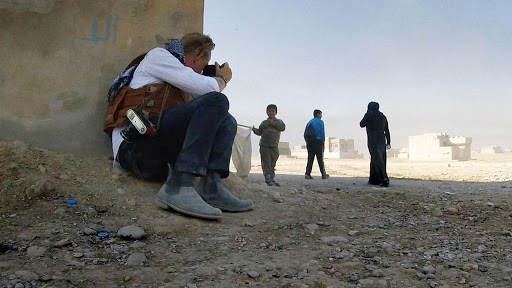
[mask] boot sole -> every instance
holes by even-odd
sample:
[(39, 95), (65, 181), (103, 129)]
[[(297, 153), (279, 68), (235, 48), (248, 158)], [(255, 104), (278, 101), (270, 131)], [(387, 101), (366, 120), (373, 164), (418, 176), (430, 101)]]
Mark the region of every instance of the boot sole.
[(207, 203), (213, 207), (217, 208), (223, 211), (228, 212), (234, 213), (239, 212), (243, 212), (247, 211), (252, 210), (254, 206), (252, 206), (245, 208), (235, 209), (224, 207), (217, 205), (209, 203)]
[(199, 218), (206, 219), (217, 220), (222, 218), (222, 215), (216, 215), (200, 214), (187, 211), (175, 206), (162, 200), (157, 198), (155, 201), (156, 205), (166, 210), (167, 210), (171, 209), (187, 215)]

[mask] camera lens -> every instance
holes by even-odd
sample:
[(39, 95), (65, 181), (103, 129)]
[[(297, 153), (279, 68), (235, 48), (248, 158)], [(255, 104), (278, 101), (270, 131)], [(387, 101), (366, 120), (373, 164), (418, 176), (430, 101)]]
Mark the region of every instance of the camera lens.
[(134, 141), (138, 135), (141, 135), (139, 133), (132, 123), (128, 123), (121, 131), (120, 134), (124, 140), (130, 143)]

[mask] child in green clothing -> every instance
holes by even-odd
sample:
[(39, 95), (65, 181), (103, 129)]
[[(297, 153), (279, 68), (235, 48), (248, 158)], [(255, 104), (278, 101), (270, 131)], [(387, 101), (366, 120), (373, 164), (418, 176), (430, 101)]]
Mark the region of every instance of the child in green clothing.
[(267, 111), (268, 118), (262, 122), (258, 128), (253, 126), (252, 130), (256, 135), (261, 136), (259, 144), (260, 146), (260, 150), (261, 164), (266, 184), (269, 186), (281, 186), (274, 180), (275, 176), (275, 167), (279, 154), (278, 145), (281, 132), (285, 130), (285, 125), (283, 121), (275, 117), (277, 113), (277, 106), (273, 104), (267, 105)]

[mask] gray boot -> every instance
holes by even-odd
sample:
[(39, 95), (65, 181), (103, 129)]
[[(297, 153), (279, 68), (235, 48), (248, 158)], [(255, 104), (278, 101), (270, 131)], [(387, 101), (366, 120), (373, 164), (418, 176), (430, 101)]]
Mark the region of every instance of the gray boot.
[(221, 181), (220, 175), (216, 173), (208, 173), (207, 176), (202, 178), (199, 184), (198, 194), (209, 204), (220, 209), (224, 211), (231, 212), (241, 212), (251, 210), (253, 207), (253, 202), (250, 200), (241, 200), (237, 198), (228, 190), (224, 186)]
[(172, 209), (187, 215), (207, 219), (220, 219), (222, 215), (222, 211), (209, 205), (201, 198), (193, 187), (180, 187), (181, 178), (180, 180), (181, 173), (173, 173), (172, 169), (170, 166), (169, 169), (168, 178), (158, 192), (156, 200), (156, 204), (163, 209)]
[(265, 183), (269, 186), (275, 186), (275, 183), (272, 178), (271, 174), (266, 174), (265, 177)]

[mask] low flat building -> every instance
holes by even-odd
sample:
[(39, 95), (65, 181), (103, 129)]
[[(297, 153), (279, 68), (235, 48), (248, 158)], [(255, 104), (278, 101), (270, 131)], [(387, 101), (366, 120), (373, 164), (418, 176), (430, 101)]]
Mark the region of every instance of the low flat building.
[[(354, 139), (341, 139), (333, 137), (326, 137), (325, 145), (324, 158), (345, 159), (352, 159), (363, 158), (363, 155), (358, 153), (358, 151), (354, 149)], [(298, 158), (307, 158), (307, 150), (306, 145), (296, 145), (291, 151), (291, 156)]]
[(430, 133), (426, 134), (414, 136), (409, 136), (409, 159), (414, 160), (471, 160), (471, 150), (472, 138), (463, 136), (451, 137), (445, 133)]

